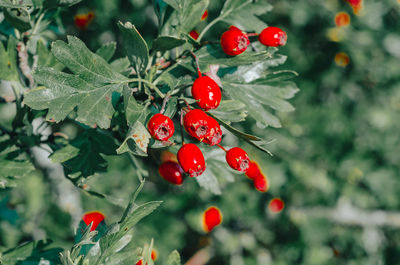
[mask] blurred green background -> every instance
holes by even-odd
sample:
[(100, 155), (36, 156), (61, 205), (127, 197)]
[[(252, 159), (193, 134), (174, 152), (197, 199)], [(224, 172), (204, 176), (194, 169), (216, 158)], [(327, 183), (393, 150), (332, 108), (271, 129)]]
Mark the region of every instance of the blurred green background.
[[(138, 201), (163, 200), (163, 206), (139, 224), (134, 232), (137, 244), (142, 245), (153, 236), (159, 257), (155, 264), (162, 264), (163, 257), (176, 247), (186, 261), (203, 248), (202, 256), (210, 258), (207, 264), (253, 265), (314, 264), (400, 264), (400, 118), (400, 3), (396, 0), (365, 0), (359, 14), (355, 15), (350, 5), (344, 0), (307, 1), (271, 0), (274, 9), (261, 17), (267, 24), (283, 28), (288, 33), (288, 42), (279, 52), (289, 56), (282, 68), (296, 70), (300, 75), (295, 81), (301, 90), (291, 102), (296, 108), (295, 112), (280, 114), (282, 129), (249, 127), (246, 123), (240, 124), (251, 133), (275, 140), (268, 146), (274, 155), (270, 157), (232, 138), (225, 139), (232, 145), (244, 145), (249, 154), (259, 163), (269, 180), (269, 191), (265, 194), (257, 192), (245, 177), (237, 175), (234, 183), (224, 183), (222, 195), (217, 196), (199, 187), (194, 181), (187, 180), (182, 187), (172, 187), (157, 175), (157, 156), (152, 157), (147, 181)], [(107, 157), (109, 172), (92, 177), (88, 184), (92, 189), (108, 195), (108, 200), (84, 194), (66, 180), (54, 178), (50, 172), (38, 173), (32, 177), (20, 179), (18, 187), (6, 192), (0, 191), (0, 250), (10, 248), (26, 240), (52, 238), (58, 245), (68, 247), (73, 240), (74, 228), (85, 211), (99, 210), (105, 213), (107, 223), (117, 221), (123, 210), (129, 196), (138, 185), (138, 178), (125, 157)], [(58, 39), (68, 34), (79, 36), (92, 50), (111, 40), (119, 41), (116, 26), (119, 20), (133, 22), (148, 42), (157, 36), (157, 23), (151, 1), (141, 0), (120, 1), (100, 0), (84, 1), (61, 12), (59, 26), (54, 29)], [(202, 232), (199, 222), (201, 213), (210, 205), (217, 205), (224, 214), (223, 224), (208, 235)], [(86, 30), (79, 30), (73, 23), (74, 15), (94, 11), (95, 17)], [(280, 197), (285, 203), (285, 209), (279, 214), (268, 211), (268, 203), (274, 197)], [(224, 1), (212, 0), (209, 7), (209, 16), (199, 27), (203, 27), (218, 13)], [(342, 11), (347, 12), (351, 19), (350, 26), (337, 28), (335, 24), (335, 15)], [(214, 42), (229, 25), (219, 23), (204, 38)], [(347, 66), (336, 65), (334, 58), (340, 52), (346, 53), (350, 60)], [(1, 120), (7, 120), (6, 110), (1, 110)]]

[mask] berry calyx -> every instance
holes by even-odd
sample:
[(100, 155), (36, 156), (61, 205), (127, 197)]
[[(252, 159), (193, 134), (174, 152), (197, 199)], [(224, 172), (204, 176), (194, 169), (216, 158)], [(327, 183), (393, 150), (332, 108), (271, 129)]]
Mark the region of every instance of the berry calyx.
[(247, 48), (250, 43), (249, 39), (246, 34), (236, 27), (232, 26), (231, 26), (228, 31), (224, 32), (221, 36), (220, 42), (223, 50), (225, 54), (232, 56), (234, 56), (243, 53)]
[(177, 185), (181, 185), (183, 182), (183, 171), (179, 164), (175, 162), (171, 161), (167, 161), (167, 162), (162, 163), (159, 168), (158, 171), (162, 178), (171, 183)]
[(196, 177), (202, 174), (206, 168), (205, 160), (203, 155), (200, 149), (194, 144), (190, 143), (188, 144), (184, 144), (179, 150), (177, 154), (178, 160), (180, 165), (184, 172), (188, 173), (191, 177)]
[(259, 38), (260, 43), (261, 43), (266, 46), (276, 47), (285, 45), (287, 41), (287, 34), (281, 29), (277, 27), (267, 27), (260, 33)]
[(233, 147), (235, 148), (232, 148), (226, 152), (226, 160), (230, 167), (234, 169), (242, 172), (246, 172), (249, 168), (250, 164), (250, 160), (247, 153), (242, 149), (238, 147)]
[(250, 164), (248, 169), (245, 174), (248, 178), (253, 180), (261, 174), (262, 174), (260, 169), (258, 163), (254, 161), (250, 161)]
[(253, 184), (255, 188), (256, 189), (260, 192), (266, 192), (268, 189), (268, 180), (266, 176), (261, 173), (260, 174), (256, 176), (253, 180)]
[(101, 212), (96, 211), (92, 212), (89, 212), (83, 215), (82, 219), (88, 227), (92, 222), (93, 222), (92, 226), (90, 230), (91, 231), (95, 231), (98, 226), (104, 219), (105, 217)]
[(207, 76), (201, 76), (194, 81), (193, 85), (191, 90), (193, 98), (197, 100), (198, 106), (205, 110), (214, 109), (218, 107), (220, 103), (221, 99), (221, 91), (218, 85), (214, 80)]
[(221, 211), (217, 207), (213, 206), (212, 206), (203, 212), (203, 227), (204, 231), (208, 233), (212, 231), (214, 228), (222, 223), (222, 219), (223, 219)]
[(204, 136), (203, 142), (212, 146), (220, 143), (222, 139), (222, 131), (218, 122), (213, 118), (209, 116), (208, 116), (207, 122), (208, 120), (208, 132), (205, 137)]
[(174, 126), (173, 122), (169, 117), (159, 113), (157, 114), (156, 114), (149, 120), (148, 125), (148, 130), (151, 136), (156, 139), (162, 141), (167, 141), (174, 133)]
[(209, 132), (209, 117), (203, 110), (197, 109), (193, 109), (186, 113), (184, 117), (184, 127), (187, 132), (193, 137), (201, 141), (204, 139)]
[(274, 213), (278, 213), (282, 211), (284, 207), (284, 202), (279, 198), (273, 198), (269, 203), (268, 207), (270, 211)]

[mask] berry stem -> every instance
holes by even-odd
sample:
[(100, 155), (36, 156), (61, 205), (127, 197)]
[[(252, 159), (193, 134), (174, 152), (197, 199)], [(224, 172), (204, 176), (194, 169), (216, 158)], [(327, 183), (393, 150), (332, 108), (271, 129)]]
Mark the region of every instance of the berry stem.
[(259, 36), (259, 33), (248, 33), (247, 35), (248, 37)]
[(223, 151), (227, 152), (227, 151), (224, 147), (219, 144), (216, 144), (216, 146), (217, 146), (223, 150)]
[(162, 109), (161, 107), (160, 113), (163, 114), (165, 110), (166, 104), (170, 98), (171, 97), (168, 92), (167, 94), (163, 100)]
[(203, 76), (202, 75), (200, 70), (198, 57), (195, 55), (193, 51), (190, 51), (191, 54), (195, 60), (197, 71), (199, 77)]
[(182, 108), (181, 107), (180, 120), (180, 130), (182, 141), (182, 145), (186, 144), (184, 143), (184, 139), (183, 124), (183, 114), (184, 112)]

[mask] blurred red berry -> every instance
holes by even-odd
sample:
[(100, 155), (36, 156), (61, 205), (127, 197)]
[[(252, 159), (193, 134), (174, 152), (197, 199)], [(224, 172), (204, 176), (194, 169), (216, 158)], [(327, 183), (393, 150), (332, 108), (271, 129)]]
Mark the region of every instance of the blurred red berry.
[(232, 148), (226, 152), (226, 160), (230, 167), (234, 169), (242, 172), (246, 172), (249, 168), (250, 164), (250, 160), (247, 153), (242, 149), (238, 147), (233, 147), (235, 148)]
[(219, 86), (214, 80), (207, 76), (202, 76), (197, 78), (194, 82), (191, 90), (193, 98), (197, 100), (198, 106), (205, 110), (214, 109), (218, 107), (220, 103), (221, 99), (221, 91)]
[(250, 43), (250, 42), (246, 34), (236, 27), (232, 26), (231, 26), (228, 31), (224, 32), (221, 36), (220, 42), (223, 50), (225, 54), (232, 56), (234, 56), (243, 53), (247, 48)]
[(255, 179), (258, 175), (262, 174), (258, 164), (254, 161), (250, 161), (250, 164), (248, 169), (245, 174), (246, 174), (247, 177), (251, 179)]
[(273, 198), (269, 203), (268, 207), (271, 212), (276, 213), (281, 212), (283, 210), (284, 206), (284, 202), (279, 198)]
[(281, 46), (285, 45), (287, 41), (287, 34), (281, 29), (277, 27), (267, 27), (261, 32), (259, 36), (259, 40), (263, 45), (268, 46), (274, 47)]
[(193, 39), (197, 40), (199, 36), (199, 34), (196, 30), (192, 30), (189, 34)]
[(208, 10), (206, 9), (201, 18), (201, 20), (205, 20), (208, 16)]
[(93, 222), (92, 226), (90, 230), (90, 231), (94, 231), (100, 223), (104, 220), (105, 216), (100, 212), (96, 211), (92, 212), (89, 212), (83, 215), (82, 219), (88, 227), (92, 222)]
[(268, 189), (268, 180), (266, 176), (261, 173), (260, 174), (256, 176), (253, 180), (253, 184), (256, 189), (261, 192), (266, 192)]
[(82, 30), (85, 30), (92, 21), (94, 17), (94, 13), (93, 12), (89, 12), (85, 14), (78, 14), (74, 16), (74, 22), (75, 26)]
[(213, 206), (205, 210), (203, 214), (203, 228), (205, 231), (206, 232), (211, 232), (214, 228), (222, 223), (222, 219), (223, 219), (221, 211), (217, 207)]
[(177, 185), (181, 185), (183, 182), (183, 171), (179, 164), (175, 162), (171, 161), (168, 161), (161, 164), (158, 170), (160, 175), (167, 181), (173, 184)]
[(188, 144), (184, 144), (179, 150), (177, 154), (178, 160), (180, 165), (184, 172), (188, 173), (191, 177), (196, 177), (202, 174), (206, 168), (205, 160), (203, 155), (200, 149), (194, 144), (190, 143)]
[(156, 114), (149, 120), (148, 125), (148, 130), (151, 136), (156, 139), (162, 141), (167, 141), (174, 133), (174, 126), (173, 122), (169, 117), (159, 113), (157, 114)]

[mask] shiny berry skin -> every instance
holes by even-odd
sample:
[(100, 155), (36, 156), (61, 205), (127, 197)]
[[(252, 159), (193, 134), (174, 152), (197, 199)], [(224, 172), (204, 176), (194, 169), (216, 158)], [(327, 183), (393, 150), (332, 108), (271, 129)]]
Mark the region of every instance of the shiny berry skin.
[(273, 198), (269, 203), (268, 207), (270, 211), (274, 213), (278, 213), (282, 211), (284, 207), (284, 202), (279, 198)]
[(261, 32), (259, 36), (259, 40), (263, 45), (272, 47), (276, 47), (285, 45), (287, 41), (287, 34), (281, 29), (277, 27), (267, 27)]
[(220, 42), (223, 50), (225, 54), (232, 56), (234, 56), (243, 53), (247, 48), (250, 43), (250, 42), (246, 34), (244, 33), (239, 29), (237, 27), (231, 26), (228, 31), (224, 32), (221, 37)]
[(254, 161), (250, 161), (250, 164), (248, 169), (245, 174), (250, 179), (254, 180), (258, 175), (262, 174), (258, 164)]
[(242, 172), (246, 172), (249, 168), (250, 164), (250, 160), (247, 153), (242, 149), (238, 147), (233, 147), (235, 148), (232, 148), (226, 152), (226, 160), (230, 167), (234, 169)]
[(207, 76), (203, 76), (196, 79), (193, 84), (191, 91), (193, 98), (197, 100), (198, 106), (205, 110), (214, 109), (218, 107), (220, 103), (221, 99), (221, 91), (218, 85), (214, 80)]
[(262, 173), (258, 175), (253, 179), (253, 184), (255, 188), (256, 189), (260, 192), (266, 192), (268, 189), (268, 180), (265, 175), (263, 175)]
[(204, 211), (203, 216), (203, 228), (205, 232), (211, 232), (214, 228), (222, 223), (222, 219), (223, 219), (221, 211), (217, 207), (213, 206), (212, 206), (208, 208), (208, 209)]
[(180, 165), (184, 172), (188, 173), (191, 177), (196, 177), (202, 174), (206, 168), (205, 160), (203, 155), (200, 149), (194, 144), (190, 143), (188, 144), (184, 144), (179, 150), (177, 154), (178, 160)]
[(83, 215), (82, 219), (88, 227), (93, 221), (93, 224), (90, 230), (90, 231), (94, 231), (100, 223), (104, 220), (105, 216), (100, 212), (96, 211), (92, 212), (89, 212)]
[(209, 116), (207, 120), (208, 124), (208, 132), (205, 137), (204, 136), (203, 142), (210, 145), (215, 145), (220, 143), (222, 139), (222, 131), (218, 122), (213, 118)]
[(159, 174), (167, 181), (173, 184), (177, 185), (181, 185), (183, 182), (183, 171), (179, 164), (176, 162), (170, 161), (168, 161), (161, 164), (158, 170)]
[(156, 139), (162, 141), (167, 141), (174, 133), (174, 126), (173, 122), (169, 117), (159, 113), (157, 114), (156, 114), (149, 120), (148, 125), (148, 130), (151, 136)]
[(209, 132), (209, 117), (203, 110), (197, 109), (193, 109), (186, 113), (184, 117), (184, 127), (187, 132), (193, 137), (201, 141), (204, 139)]

